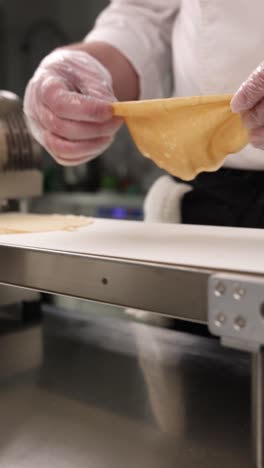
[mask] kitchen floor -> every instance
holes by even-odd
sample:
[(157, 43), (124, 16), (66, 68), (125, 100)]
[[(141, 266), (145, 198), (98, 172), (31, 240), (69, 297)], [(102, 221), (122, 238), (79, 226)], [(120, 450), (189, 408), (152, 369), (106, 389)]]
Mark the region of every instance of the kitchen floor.
[(28, 354), (22, 360), (15, 354), (20, 352), (13, 342), (12, 347), (6, 336), (0, 336), (0, 350), (3, 361), (18, 362), (13, 372), (5, 372), (5, 366), (0, 367), (0, 412), (1, 416), (0, 437), (0, 468), (48, 468), (125, 468), (208, 468), (253, 468), (250, 451), (250, 358), (245, 354), (221, 348), (217, 341), (132, 322), (98, 313), (85, 316), (74, 311), (65, 313), (62, 309), (50, 307), (45, 311), (43, 324), (20, 339), (20, 349), (24, 339)]

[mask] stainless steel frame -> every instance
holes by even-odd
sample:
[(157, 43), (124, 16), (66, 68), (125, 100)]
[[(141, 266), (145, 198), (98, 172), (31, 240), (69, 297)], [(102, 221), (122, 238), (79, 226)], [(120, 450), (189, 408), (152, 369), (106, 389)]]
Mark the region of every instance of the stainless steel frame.
[[(65, 295), (108, 304), (139, 309), (192, 321), (208, 324), (208, 293), (211, 276), (216, 273), (210, 270), (194, 268), (185, 268), (163, 264), (132, 261), (125, 261), (119, 258), (110, 258), (51, 250), (30, 248), (17, 246), (0, 245), (0, 283), (4, 285), (26, 288), (58, 295)], [(264, 353), (261, 348), (257, 353), (253, 354), (252, 387), (253, 443), (255, 460), (257, 468), (263, 468), (263, 461), (264, 439), (263, 435), (264, 413), (264, 390), (263, 381)]]
[(260, 468), (264, 466), (264, 396), (264, 352), (263, 348), (252, 355), (252, 430), (253, 428), (252, 435), (253, 452), (256, 466)]
[(207, 323), (207, 284), (210, 271), (177, 267), (133, 261), (125, 261), (117, 258), (113, 259), (73, 253), (2, 245), (0, 249), (0, 283), (7, 285), (22, 287), (58, 295), (64, 295), (108, 304), (145, 310), (157, 313), (199, 322)]

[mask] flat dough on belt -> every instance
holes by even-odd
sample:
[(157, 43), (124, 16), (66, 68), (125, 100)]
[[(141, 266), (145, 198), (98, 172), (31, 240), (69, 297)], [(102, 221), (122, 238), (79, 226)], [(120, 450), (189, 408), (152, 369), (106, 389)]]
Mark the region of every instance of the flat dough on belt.
[(187, 181), (192, 179), (202, 171), (211, 172), (220, 168), (228, 154), (235, 153), (242, 149), (248, 142), (248, 132), (243, 126), (239, 115), (232, 113), (230, 106), (232, 95), (227, 95), (190, 97), (131, 102), (120, 102), (112, 104), (114, 115), (123, 117), (140, 152), (146, 157), (150, 158), (161, 168), (173, 175)]
[(0, 213), (0, 234), (32, 233), (36, 232), (65, 231), (73, 231), (77, 229), (88, 225), (92, 223), (91, 219), (83, 216), (65, 215), (48, 215), (12, 212), (8, 213)]

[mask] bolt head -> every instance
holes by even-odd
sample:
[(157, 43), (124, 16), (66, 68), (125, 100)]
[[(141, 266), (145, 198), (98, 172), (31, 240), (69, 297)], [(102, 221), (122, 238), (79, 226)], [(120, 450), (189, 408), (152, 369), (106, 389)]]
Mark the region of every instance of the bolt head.
[(243, 330), (246, 326), (246, 319), (242, 316), (237, 316), (234, 321), (234, 326), (235, 330), (239, 331)]
[(220, 297), (224, 295), (226, 291), (226, 287), (224, 283), (220, 281), (218, 282), (217, 282), (215, 286), (214, 291), (215, 296)]
[(243, 286), (239, 285), (236, 285), (234, 289), (233, 295), (234, 299), (238, 300), (242, 300), (245, 296), (246, 294), (246, 290)]
[(224, 325), (226, 321), (226, 317), (224, 313), (220, 311), (220, 312), (217, 313), (215, 317), (215, 325), (218, 327), (220, 327)]

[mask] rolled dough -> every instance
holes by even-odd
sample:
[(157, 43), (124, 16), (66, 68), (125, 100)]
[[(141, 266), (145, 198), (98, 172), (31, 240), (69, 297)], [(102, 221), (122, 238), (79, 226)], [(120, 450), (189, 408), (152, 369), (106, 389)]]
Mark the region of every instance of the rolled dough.
[(60, 230), (71, 231), (88, 225), (93, 222), (91, 219), (83, 216), (65, 215), (48, 215), (11, 212), (13, 213), (0, 213), (0, 234), (30, 233), (39, 232), (62, 231)]
[(232, 113), (230, 106), (232, 95), (219, 95), (217, 96), (206, 96), (165, 99), (133, 102), (113, 103), (113, 109), (114, 115), (123, 117), (138, 148), (143, 155), (151, 159), (161, 168), (173, 175), (187, 181), (192, 179), (202, 171), (212, 172), (220, 168), (228, 154), (235, 153), (242, 149), (248, 142), (248, 132), (243, 126), (239, 115)]

